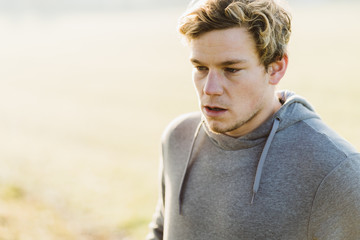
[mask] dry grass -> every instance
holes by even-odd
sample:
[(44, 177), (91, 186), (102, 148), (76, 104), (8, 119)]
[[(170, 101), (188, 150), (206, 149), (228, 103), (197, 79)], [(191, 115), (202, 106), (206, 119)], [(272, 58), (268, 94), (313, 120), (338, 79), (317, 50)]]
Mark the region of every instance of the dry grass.
[[(109, 14), (70, 15), (57, 17), (3, 16), (0, 20), (0, 27), (3, 31), (0, 60), (1, 65), (0, 116), (0, 239), (70, 239), (143, 239), (156, 201), (157, 160), (159, 155), (159, 142), (162, 130), (170, 120), (179, 114), (197, 109), (196, 97), (191, 84), (191, 68), (187, 61), (188, 50), (181, 44), (175, 31), (176, 19), (183, 9), (175, 10)], [(327, 122), (360, 149), (360, 135), (357, 127), (360, 119), (359, 103), (360, 76), (357, 66), (360, 49), (358, 42), (360, 31), (358, 12), (360, 8), (358, 4), (311, 8), (294, 8), (294, 33), (290, 48), (290, 67), (281, 87), (291, 89), (308, 98)]]

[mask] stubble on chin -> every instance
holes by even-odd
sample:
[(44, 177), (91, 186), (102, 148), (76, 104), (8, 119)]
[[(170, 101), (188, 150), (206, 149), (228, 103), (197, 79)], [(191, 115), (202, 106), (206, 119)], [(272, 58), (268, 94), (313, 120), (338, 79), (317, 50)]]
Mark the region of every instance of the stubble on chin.
[(236, 121), (233, 123), (225, 124), (227, 123), (216, 122), (215, 120), (209, 120), (211, 121), (215, 121), (211, 124), (208, 122), (210, 121), (206, 119), (205, 122), (208, 128), (209, 129), (214, 133), (220, 134), (224, 134), (232, 132), (240, 128), (255, 118), (259, 112), (260, 111), (256, 111), (250, 116), (244, 120), (240, 120)]
[(241, 127), (245, 122), (234, 123), (233, 125), (227, 126), (224, 124), (226, 126), (220, 126), (223, 124), (215, 123), (210, 124), (208, 120), (205, 121), (205, 122), (209, 130), (210, 129), (213, 133), (220, 134), (227, 134), (225, 133), (233, 131)]

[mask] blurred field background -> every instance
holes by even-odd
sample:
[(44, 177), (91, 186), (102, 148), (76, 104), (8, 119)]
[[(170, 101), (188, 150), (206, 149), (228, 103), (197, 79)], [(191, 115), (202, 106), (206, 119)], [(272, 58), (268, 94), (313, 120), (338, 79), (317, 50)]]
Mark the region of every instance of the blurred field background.
[[(197, 100), (191, 82), (191, 67), (188, 61), (188, 49), (181, 42), (176, 30), (177, 19), (186, 7), (186, 1), (149, 3), (138, 6), (141, 1), (126, 5), (124, 1), (105, 1), (107, 6), (95, 1), (76, 1), (78, 5), (56, 5), (56, 1), (32, 1), (16, 5), (0, 1), (0, 216), (0, 240), (80, 239), (139, 240), (144, 238), (154, 209), (157, 196), (157, 173), (161, 134), (166, 125), (179, 114), (197, 110)], [(290, 46), (290, 63), (288, 72), (280, 87), (293, 90), (310, 101), (328, 124), (360, 149), (360, 96), (359, 47), (360, 29), (360, 4), (355, 1), (290, 1), (293, 17), (293, 34)]]

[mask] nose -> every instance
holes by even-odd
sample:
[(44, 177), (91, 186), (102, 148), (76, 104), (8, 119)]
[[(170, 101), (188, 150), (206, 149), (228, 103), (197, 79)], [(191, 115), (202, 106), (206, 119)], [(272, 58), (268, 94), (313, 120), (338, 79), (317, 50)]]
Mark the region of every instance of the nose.
[(215, 71), (211, 70), (209, 70), (203, 90), (206, 95), (221, 95), (223, 92), (223, 88), (220, 74)]

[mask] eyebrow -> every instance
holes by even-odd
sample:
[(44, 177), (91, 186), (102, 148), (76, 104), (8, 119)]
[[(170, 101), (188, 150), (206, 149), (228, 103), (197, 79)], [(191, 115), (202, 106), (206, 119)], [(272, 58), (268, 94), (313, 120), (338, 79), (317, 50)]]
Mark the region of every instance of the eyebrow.
[[(248, 61), (244, 59), (231, 59), (233, 60), (228, 60), (220, 63), (217, 65), (222, 66), (227, 66), (237, 64), (245, 63)], [(194, 58), (191, 58), (190, 61), (194, 64), (205, 65), (202, 62)]]

